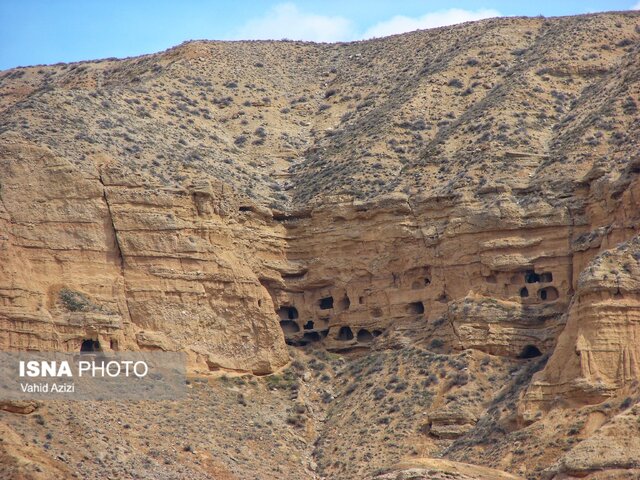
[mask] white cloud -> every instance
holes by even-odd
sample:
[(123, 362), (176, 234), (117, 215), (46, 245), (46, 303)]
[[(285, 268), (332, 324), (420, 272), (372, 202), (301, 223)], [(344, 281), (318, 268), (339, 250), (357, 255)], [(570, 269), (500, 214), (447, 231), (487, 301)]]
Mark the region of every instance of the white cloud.
[(631, 10), (640, 10), (640, 2), (636, 3), (633, 7), (632, 5)]
[(358, 32), (351, 21), (345, 17), (315, 14), (301, 11), (294, 3), (281, 3), (269, 10), (264, 16), (251, 19), (244, 24), (233, 37), (237, 39), (266, 39), (277, 40), (284, 39), (326, 42), (346, 41), (386, 36), (422, 29), (432, 28), (487, 18), (500, 16), (499, 12), (493, 9), (467, 10), (455, 8), (434, 12), (430, 12), (418, 17), (396, 16), (376, 24), (362, 32)]
[(326, 16), (301, 12), (294, 3), (285, 3), (276, 5), (264, 17), (252, 19), (242, 26), (235, 37), (239, 39), (273, 39), (277, 40), (285, 38), (293, 40), (306, 40), (320, 42), (330, 42), (350, 40), (354, 37), (352, 24), (348, 19), (338, 16)]
[(395, 16), (388, 20), (380, 22), (367, 29), (361, 37), (365, 39), (375, 37), (379, 37), (402, 33), (422, 29), (433, 28), (438, 27), (487, 18), (496, 17), (501, 15), (498, 11), (490, 9), (483, 9), (475, 11), (453, 8), (452, 9), (435, 12), (431, 12), (419, 17)]

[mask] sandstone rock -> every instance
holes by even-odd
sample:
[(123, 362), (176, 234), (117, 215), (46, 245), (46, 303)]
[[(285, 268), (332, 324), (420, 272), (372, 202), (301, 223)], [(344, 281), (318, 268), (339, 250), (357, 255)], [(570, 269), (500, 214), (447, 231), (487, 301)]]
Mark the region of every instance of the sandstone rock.
[(0, 409), (9, 412), (23, 414), (28, 414), (32, 413), (40, 407), (40, 403), (35, 401), (21, 400), (15, 400), (13, 401), (0, 401)]
[(446, 406), (429, 413), (428, 420), (430, 425), (428, 433), (433, 436), (440, 438), (451, 439), (457, 438), (472, 429), (478, 419), (475, 414), (465, 409), (458, 406)]
[(640, 425), (638, 421), (638, 414), (640, 414), (640, 407), (637, 405), (627, 411), (617, 415), (608, 423), (599, 429), (589, 438), (580, 443), (564, 455), (548, 472), (555, 479), (571, 477), (588, 478), (609, 478), (614, 479), (633, 478), (640, 475), (640, 446), (637, 439), (640, 434)]
[(518, 480), (523, 478), (499, 470), (442, 459), (436, 458), (416, 458), (396, 465), (389, 469), (391, 471), (368, 477), (372, 480), (443, 480), (447, 479), (456, 480)]
[(580, 275), (575, 295), (570, 308), (567, 324), (545, 369), (535, 375), (524, 398), (523, 415), (530, 416), (539, 406), (550, 407), (557, 396), (596, 404), (637, 379), (640, 374), (640, 347), (634, 339), (638, 336), (640, 307), (638, 300), (640, 293), (640, 237), (636, 237), (612, 250), (607, 250), (594, 259)]

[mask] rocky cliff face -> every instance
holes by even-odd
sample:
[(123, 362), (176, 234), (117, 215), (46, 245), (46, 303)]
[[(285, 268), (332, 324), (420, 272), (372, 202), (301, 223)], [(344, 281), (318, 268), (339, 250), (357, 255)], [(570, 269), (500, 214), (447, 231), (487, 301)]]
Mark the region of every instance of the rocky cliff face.
[[(633, 390), (639, 379), (638, 320), (638, 267), (640, 98), (639, 17), (636, 12), (553, 19), (511, 18), (479, 22), (351, 44), (320, 45), (297, 42), (194, 42), (141, 58), (14, 69), (0, 74), (0, 223), (0, 344), (1, 348), (77, 351), (83, 348), (186, 351), (193, 371), (272, 373), (290, 362), (286, 345), (313, 346), (349, 355), (418, 345), (446, 355), (469, 349), (516, 362), (551, 357), (517, 395), (501, 384), (515, 417), (503, 422), (478, 401), (470, 411), (438, 402), (430, 408), (430, 435), (440, 438), (478, 438), (490, 417), (508, 430), (547, 421), (567, 406), (595, 405)], [(460, 443), (447, 443), (452, 459), (484, 462)], [(595, 470), (596, 466), (580, 469), (568, 461), (555, 466), (557, 475)]]
[(71, 163), (45, 149), (9, 142), (2, 153), (3, 180), (2, 189), (4, 228), (2, 274), (2, 348), (9, 349), (80, 351), (86, 342), (97, 342), (102, 350), (186, 350), (196, 370), (237, 369), (261, 374), (271, 372), (288, 361), (270, 298), (258, 280), (278, 274), (263, 263), (283, 257), (283, 240), (269, 218), (255, 220), (248, 226), (231, 193), (225, 195), (223, 185), (205, 180), (184, 189), (153, 186), (132, 173), (112, 165), (107, 157), (97, 155), (95, 177), (83, 177)]

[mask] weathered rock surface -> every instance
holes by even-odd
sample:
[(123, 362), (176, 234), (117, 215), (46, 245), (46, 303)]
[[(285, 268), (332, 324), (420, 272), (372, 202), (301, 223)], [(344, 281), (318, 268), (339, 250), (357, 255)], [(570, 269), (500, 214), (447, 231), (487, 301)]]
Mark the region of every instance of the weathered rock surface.
[(455, 480), (518, 480), (523, 478), (501, 471), (488, 468), (484, 468), (457, 462), (440, 459), (422, 458), (424, 459), (417, 459), (395, 466), (392, 471), (371, 477), (372, 480), (442, 480), (446, 479)]
[[(183, 350), (189, 353), (193, 368), (245, 370), (260, 374), (268, 373), (289, 361), (269, 296), (259, 279), (276, 275), (262, 260), (283, 257), (283, 242), (267, 217), (247, 224), (234, 202), (233, 196), (224, 194), (222, 185), (205, 182), (180, 190), (148, 185), (131, 173), (102, 163), (96, 166), (95, 177), (84, 177), (73, 165), (44, 149), (13, 143), (2, 151), (3, 240), (0, 287), (3, 303), (0, 312), (4, 333), (0, 338), (1, 348), (67, 351), (80, 351), (83, 340), (94, 339), (104, 349)], [(262, 235), (265, 241), (255, 241)]]
[(554, 475), (553, 479), (572, 478), (587, 478), (591, 479), (604, 478), (616, 479), (633, 478), (640, 476), (640, 446), (637, 440), (640, 435), (640, 425), (638, 421), (639, 407), (636, 406), (616, 416), (609, 422), (594, 433), (591, 437), (580, 443), (569, 452), (564, 455), (554, 466), (549, 469), (549, 473)]

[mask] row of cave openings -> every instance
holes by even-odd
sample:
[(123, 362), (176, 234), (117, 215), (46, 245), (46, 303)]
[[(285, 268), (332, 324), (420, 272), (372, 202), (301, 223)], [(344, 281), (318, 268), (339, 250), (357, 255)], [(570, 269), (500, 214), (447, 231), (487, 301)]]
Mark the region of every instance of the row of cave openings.
[[(542, 283), (549, 283), (553, 282), (553, 276), (552, 272), (543, 272), (539, 274), (532, 270), (527, 270), (524, 274), (525, 283), (530, 285)], [(559, 292), (554, 286), (545, 286), (537, 290), (537, 298), (542, 301), (553, 301), (559, 298)], [(542, 353), (536, 345), (529, 344), (524, 346), (518, 357), (521, 359), (528, 359), (538, 357), (542, 355)], [(526, 285), (521, 288), (519, 293), (521, 298), (527, 298), (530, 296), (528, 287)]]
[[(297, 335), (301, 330), (297, 321), (299, 317), (297, 309), (292, 306), (283, 306), (279, 310), (281, 328), (285, 334), (287, 344), (294, 346), (304, 346), (311, 343), (318, 342), (327, 337), (329, 333), (329, 328), (318, 331), (314, 331), (315, 322), (312, 320), (307, 321), (303, 326), (304, 333), (300, 339)], [(355, 335), (353, 330), (348, 326), (341, 326), (335, 340), (346, 342), (351, 342), (355, 338), (358, 344), (367, 345), (384, 332), (381, 330), (370, 331), (363, 328), (358, 329)], [(538, 347), (532, 344), (527, 344), (523, 348), (516, 358), (525, 359), (538, 357), (543, 354)], [(422, 302), (415, 302), (410, 305), (409, 309), (414, 313), (424, 313), (424, 307)], [(296, 336), (296, 338), (290, 338), (290, 336)]]
[[(539, 274), (532, 270), (527, 270), (524, 274), (524, 279), (526, 284), (552, 283), (553, 279), (553, 275), (552, 272), (544, 272)], [(554, 286), (545, 286), (538, 289), (536, 295), (539, 300), (544, 301), (553, 301), (559, 299), (559, 292)], [(530, 297), (529, 287), (525, 286), (521, 288), (519, 293), (521, 298), (526, 298)]]
[[(102, 352), (103, 350), (99, 341), (94, 339), (84, 339), (81, 344), (80, 353), (87, 353)], [(109, 345), (111, 350), (115, 351), (119, 350), (118, 341), (114, 339), (110, 339)]]
[[(298, 322), (299, 316), (297, 309), (292, 306), (284, 306), (279, 309), (278, 313), (280, 317), (280, 325), (285, 335), (287, 344), (298, 346), (303, 346), (311, 343), (320, 341), (328, 336), (330, 329), (326, 328), (318, 330), (316, 326), (317, 321), (309, 320), (302, 326), (303, 334), (301, 338), (292, 339), (291, 336), (295, 336), (302, 331)], [(367, 344), (373, 341), (374, 338), (382, 334), (383, 330), (376, 329), (371, 331), (364, 328), (359, 328), (355, 334), (351, 327), (347, 326), (341, 326), (335, 338), (338, 341), (350, 342), (355, 339), (360, 344)], [(333, 308), (333, 297), (328, 297), (320, 300), (320, 308), (323, 309)], [(321, 319), (324, 325), (328, 324), (328, 319)]]
[[(310, 320), (303, 324), (299, 319), (298, 310), (293, 306), (282, 306), (278, 311), (281, 326), (288, 343), (304, 344), (321, 340), (329, 335), (329, 321), (332, 313), (338, 313), (351, 309), (352, 301), (346, 293), (335, 300), (333, 296), (321, 297), (317, 302), (318, 319)], [(409, 287), (413, 290), (421, 290), (431, 285), (431, 266), (421, 266), (406, 271), (401, 274), (393, 273), (390, 287), (395, 288)], [(339, 341), (351, 342), (355, 339), (358, 343), (367, 344), (382, 333), (382, 330), (370, 330), (363, 328), (353, 329), (349, 326), (342, 326), (333, 338)], [(425, 307), (423, 301), (415, 301), (407, 304), (405, 308), (407, 315), (421, 315), (425, 313)], [(381, 318), (384, 314), (383, 309), (375, 305), (370, 311), (372, 318)], [(366, 305), (366, 295), (357, 296), (358, 305)]]
[[(280, 325), (285, 335), (286, 340), (288, 344), (303, 346), (309, 343), (321, 341), (329, 335), (329, 328), (322, 328), (328, 325), (329, 321), (328, 317), (317, 320), (309, 320), (300, 327), (298, 310), (293, 306), (282, 306), (278, 311), (280, 319)], [(375, 338), (383, 333), (381, 329), (370, 330), (363, 328), (358, 329), (355, 333), (350, 326), (341, 326), (335, 338), (336, 340), (341, 341), (350, 342), (355, 339), (360, 344), (368, 344)], [(408, 303), (406, 308), (407, 314), (418, 315), (424, 314), (425, 310), (424, 303), (420, 301)], [(320, 310), (328, 310), (334, 308), (334, 298), (330, 296), (319, 299), (318, 306)], [(341, 311), (349, 308), (350, 304), (350, 299), (346, 296), (339, 301)], [(304, 332), (301, 338), (292, 339), (291, 336), (298, 337), (302, 329)], [(374, 316), (382, 316), (381, 310), (377, 315), (374, 311)], [(321, 325), (318, 330), (317, 323)], [(362, 297), (360, 303), (362, 303)]]
[[(296, 308), (292, 306), (283, 306), (278, 311), (280, 318), (284, 320), (294, 320), (298, 318), (298, 313)], [(424, 303), (420, 301), (408, 303), (406, 309), (408, 314), (423, 314), (425, 311)], [(327, 310), (334, 309), (334, 298), (330, 296), (321, 298), (318, 302), (318, 306), (320, 310)], [(338, 310), (341, 311), (348, 310), (351, 303), (349, 297), (345, 295), (338, 303)], [(360, 297), (360, 304), (364, 303), (363, 297)]]

